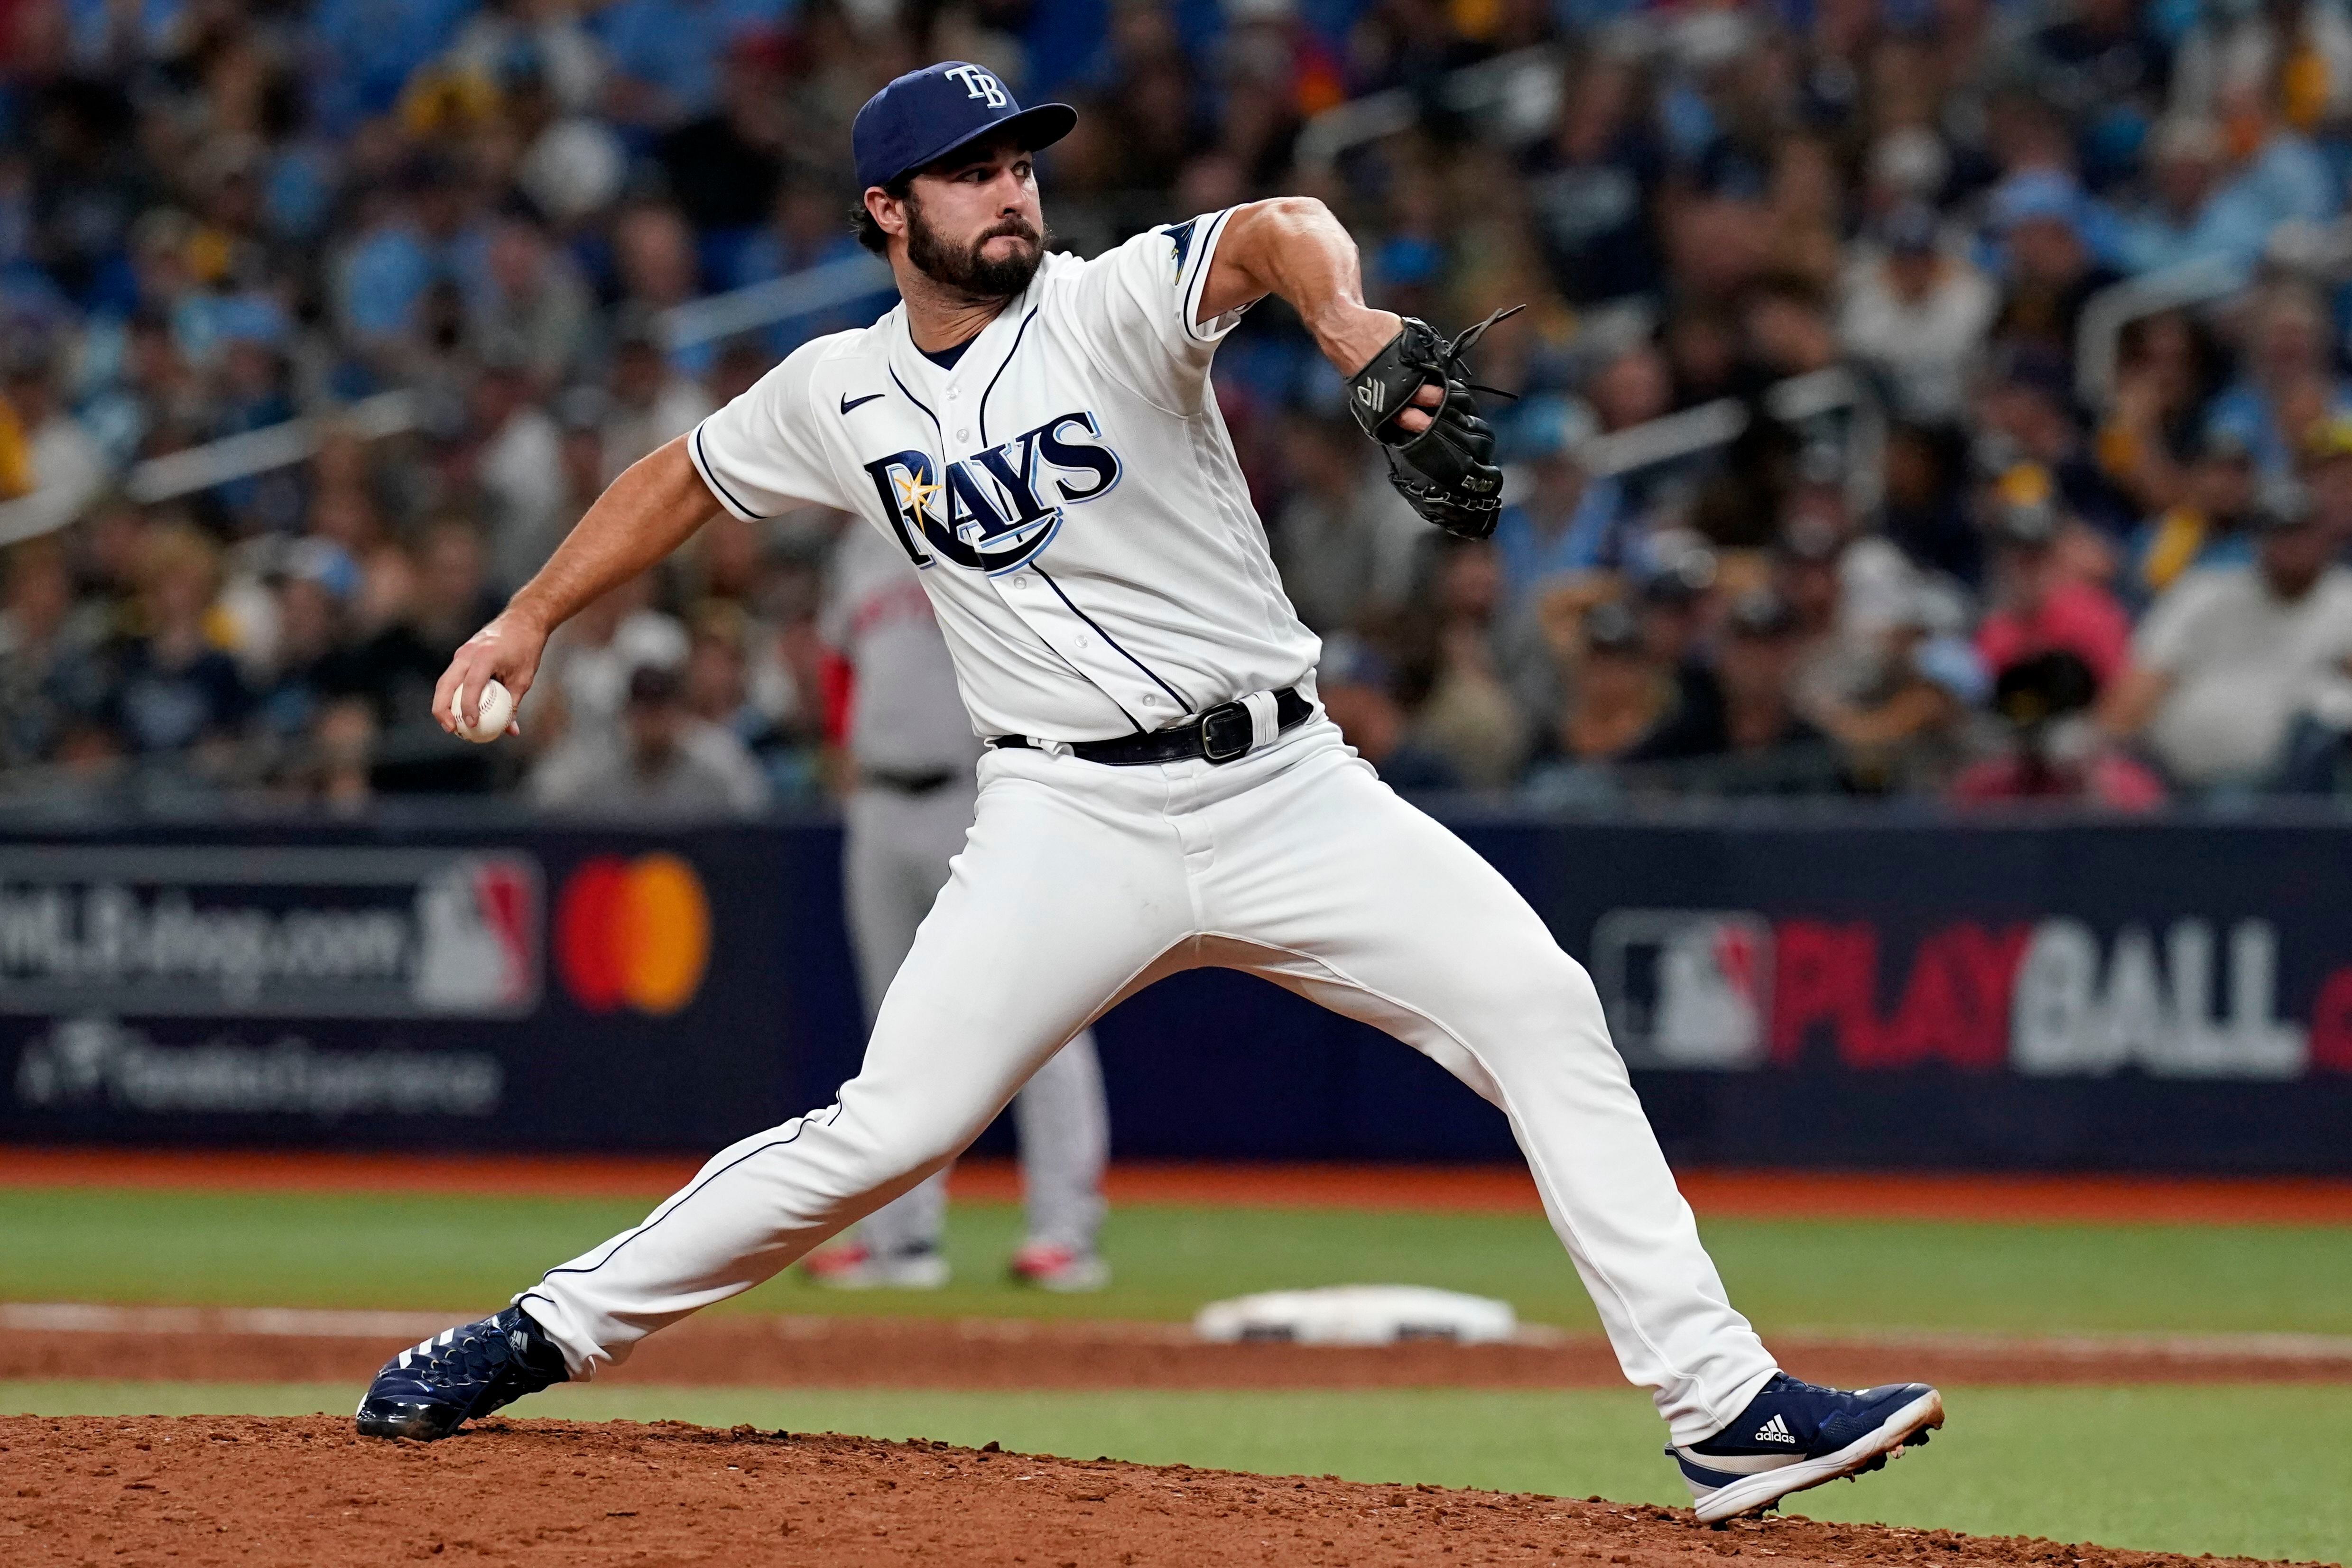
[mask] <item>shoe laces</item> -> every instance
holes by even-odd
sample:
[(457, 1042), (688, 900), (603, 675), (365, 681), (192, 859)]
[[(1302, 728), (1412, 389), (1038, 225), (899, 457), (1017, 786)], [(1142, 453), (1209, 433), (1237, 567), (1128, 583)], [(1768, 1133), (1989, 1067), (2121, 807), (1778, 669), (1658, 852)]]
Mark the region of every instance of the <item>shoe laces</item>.
[(499, 1391), (500, 1382), (510, 1379), (520, 1385), (505, 1396), (510, 1399), (556, 1382), (556, 1377), (531, 1366), (514, 1339), (530, 1332), (525, 1322), (508, 1322), (506, 1313), (449, 1330), (407, 1352), (406, 1370), (436, 1382), (475, 1388), (484, 1392)]
[(516, 1360), (503, 1326), (494, 1319), (450, 1329), (414, 1347), (404, 1357), (406, 1370), (441, 1380), (486, 1383)]
[(1782, 1373), (1778, 1375), (1780, 1381), (1779, 1386), (1771, 1391), (1775, 1393), (1834, 1396), (1843, 1396), (1843, 1391), (1824, 1385), (1814, 1385)]

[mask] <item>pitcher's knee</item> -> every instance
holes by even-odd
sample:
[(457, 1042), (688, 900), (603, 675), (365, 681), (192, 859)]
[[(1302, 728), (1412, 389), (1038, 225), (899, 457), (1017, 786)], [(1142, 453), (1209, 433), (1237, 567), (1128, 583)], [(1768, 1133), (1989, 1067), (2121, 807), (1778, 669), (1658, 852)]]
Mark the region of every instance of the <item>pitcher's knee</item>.
[(1603, 1014), (1597, 989), (1584, 967), (1565, 953), (1554, 947), (1548, 952), (1528, 955), (1507, 965), (1486, 991), (1488, 1004), (1522, 1029), (1546, 1036), (1601, 1023)]
[(861, 1113), (845, 1094), (843, 1113), (826, 1131), (841, 1155), (840, 1172), (845, 1186), (864, 1190), (892, 1185), (910, 1176), (918, 1180), (954, 1158), (981, 1129), (962, 1121), (909, 1106), (895, 1107), (886, 1113)]
[(1596, 986), (1585, 967), (1564, 951), (1558, 956), (1556, 980), (1566, 1003), (1580, 1011), (1599, 1018), (1603, 1010)]

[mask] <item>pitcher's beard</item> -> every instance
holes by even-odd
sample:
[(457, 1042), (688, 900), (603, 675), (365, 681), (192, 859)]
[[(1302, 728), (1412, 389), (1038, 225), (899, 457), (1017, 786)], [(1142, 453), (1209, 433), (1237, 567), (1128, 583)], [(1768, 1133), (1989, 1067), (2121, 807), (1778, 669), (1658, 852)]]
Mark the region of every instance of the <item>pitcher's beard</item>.
[[(1038, 268), (1053, 233), (1048, 226), (1042, 234), (1017, 219), (992, 227), (965, 247), (956, 247), (942, 239), (927, 223), (918, 204), (908, 201), (908, 260), (922, 273), (944, 286), (978, 299), (1006, 299), (1024, 292)], [(996, 260), (983, 258), (982, 249), (992, 239), (1010, 235), (1029, 241), (1030, 248)]]

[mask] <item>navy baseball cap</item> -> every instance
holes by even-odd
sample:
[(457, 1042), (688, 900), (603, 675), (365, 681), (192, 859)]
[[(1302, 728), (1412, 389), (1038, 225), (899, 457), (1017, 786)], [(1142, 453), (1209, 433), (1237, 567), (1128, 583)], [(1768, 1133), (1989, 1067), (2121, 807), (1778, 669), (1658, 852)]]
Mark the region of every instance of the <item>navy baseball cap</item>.
[(1076, 110), (1058, 101), (1024, 110), (995, 73), (966, 61), (943, 61), (897, 78), (868, 99), (856, 115), (853, 128), (853, 152), (860, 189), (887, 185), (899, 176), (926, 166), (983, 135), (1010, 131), (1028, 152), (1047, 146), (1066, 136), (1076, 123)]

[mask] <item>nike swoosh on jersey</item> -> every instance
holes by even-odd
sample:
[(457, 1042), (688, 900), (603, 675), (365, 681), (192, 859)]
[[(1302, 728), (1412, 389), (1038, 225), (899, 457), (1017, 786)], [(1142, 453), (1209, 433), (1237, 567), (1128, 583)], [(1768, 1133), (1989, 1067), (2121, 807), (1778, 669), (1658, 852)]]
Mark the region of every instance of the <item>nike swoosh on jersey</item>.
[(840, 402), (840, 413), (845, 415), (866, 403), (881, 398), (887, 395), (882, 393), (866, 394), (854, 399), (844, 393)]

